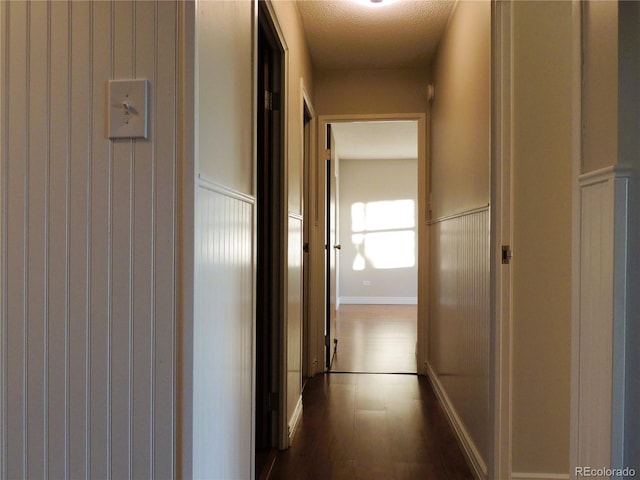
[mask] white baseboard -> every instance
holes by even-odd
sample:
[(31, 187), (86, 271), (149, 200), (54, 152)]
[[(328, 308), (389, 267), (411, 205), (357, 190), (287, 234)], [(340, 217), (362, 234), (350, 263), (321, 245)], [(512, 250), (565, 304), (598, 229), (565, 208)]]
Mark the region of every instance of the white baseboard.
[(349, 304), (374, 305), (384, 305), (388, 304), (393, 305), (417, 305), (417, 297), (343, 297), (345, 296), (339, 298), (337, 303), (342, 305)]
[(300, 396), (297, 403), (293, 413), (288, 423), (288, 432), (289, 444), (291, 444), (296, 431), (301, 419), (303, 410), (302, 396)]
[(530, 473), (514, 472), (511, 476), (512, 480), (569, 480), (569, 474), (540, 473)]
[(487, 467), (478, 450), (460, 418), (447, 394), (432, 368), (430, 364), (427, 364), (427, 374), (436, 394), (455, 433), (464, 454), (471, 468), (475, 478), (482, 480), (487, 479)]

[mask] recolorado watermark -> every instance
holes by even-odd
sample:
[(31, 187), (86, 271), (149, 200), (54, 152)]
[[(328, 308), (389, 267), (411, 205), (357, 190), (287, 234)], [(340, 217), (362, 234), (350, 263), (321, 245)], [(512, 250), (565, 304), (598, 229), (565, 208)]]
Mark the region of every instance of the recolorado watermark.
[(622, 468), (604, 468), (582, 467), (575, 467), (575, 477), (602, 477), (625, 478), (631, 478), (636, 477), (636, 471), (632, 468), (628, 467)]

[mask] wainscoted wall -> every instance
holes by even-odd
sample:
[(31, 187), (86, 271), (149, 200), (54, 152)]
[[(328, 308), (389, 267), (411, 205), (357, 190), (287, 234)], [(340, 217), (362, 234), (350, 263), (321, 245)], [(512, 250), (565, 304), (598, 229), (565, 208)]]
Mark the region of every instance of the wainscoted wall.
[(468, 454), (472, 459), (477, 473), (485, 476), (490, 444), (489, 427), (489, 344), (490, 325), (489, 304), (489, 210), (487, 206), (479, 209), (430, 222), (430, 293), (431, 305), (429, 329), (429, 374), (448, 413), (465, 445)]
[(201, 1), (196, 3), (195, 34), (195, 150), (196, 178), (194, 232), (193, 399), (191, 417), (193, 422), (192, 453), (185, 463), (191, 462), (193, 479), (252, 478), (253, 457), (252, 426), (253, 422), (254, 300), (255, 265), (254, 258), (254, 148), (255, 118), (252, 92), (254, 69), (252, 62), (255, 40), (252, 32), (256, 15), (256, 2)]
[[(180, 36), (178, 31), (179, 3), (175, 2), (2, 2), (2, 73), (1, 188), (2, 196), (0, 308), (1, 457), (0, 478), (175, 478), (176, 422), (176, 376), (178, 192), (178, 83)], [(146, 78), (150, 81), (149, 140), (110, 140), (105, 137), (105, 82), (111, 78)]]
[(287, 287), (288, 292), (287, 325), (287, 416), (289, 440), (291, 440), (302, 412), (302, 312), (302, 284), (303, 280), (302, 273), (302, 235), (303, 219), (301, 215), (289, 212), (288, 221), (288, 264)]
[(576, 466), (601, 466), (623, 468), (624, 415), (625, 335), (627, 291), (625, 285), (627, 273), (628, 170), (610, 167), (580, 176), (580, 223), (579, 334), (575, 356), (578, 360), (577, 379), (574, 383), (573, 406), (578, 423)]
[(194, 352), (193, 393), (193, 478), (251, 478), (251, 428), (253, 416), (252, 398), (253, 284), (253, 228), (254, 200), (248, 196), (200, 179), (196, 195)]

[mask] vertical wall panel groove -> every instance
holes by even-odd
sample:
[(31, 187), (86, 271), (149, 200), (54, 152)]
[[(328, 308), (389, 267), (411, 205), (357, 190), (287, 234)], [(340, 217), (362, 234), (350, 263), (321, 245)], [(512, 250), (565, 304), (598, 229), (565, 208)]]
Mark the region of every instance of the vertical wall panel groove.
[(26, 23), (25, 82), (25, 124), (24, 129), (26, 137), (24, 157), (25, 163), (24, 178), (23, 217), (22, 221), (24, 245), (23, 252), (23, 283), (22, 287), (23, 297), (22, 314), (23, 322), (22, 341), (22, 377), (21, 381), (23, 402), (22, 412), (22, 430), (23, 434), (22, 447), (22, 471), (25, 478), (29, 475), (27, 452), (28, 448), (29, 434), (27, 421), (29, 404), (28, 385), (28, 345), (29, 313), (28, 309), (29, 295), (28, 285), (29, 281), (29, 237), (28, 233), (29, 217), (28, 203), (29, 195), (29, 178), (30, 158), (29, 139), (30, 133), (29, 129), (30, 121), (29, 115), (30, 111), (30, 76), (29, 63), (31, 56), (30, 46), (31, 40), (31, 30), (30, 25), (31, 3), (27, 3), (25, 19)]
[[(7, 293), (8, 281), (6, 264), (7, 252), (7, 189), (7, 161), (0, 161), (0, 321), (0, 362), (0, 474), (1, 478), (7, 478), (7, 464), (8, 460), (7, 449), (7, 390), (6, 385), (8, 360), (7, 355)], [(10, 62), (9, 57), (8, 17), (9, 11), (8, 2), (1, 2), (0, 7), (0, 50), (4, 63), (0, 62), (0, 74), (1, 78), (0, 85), (0, 143), (1, 159), (8, 159), (7, 109), (5, 105), (6, 101), (9, 78), (9, 70), (7, 66)]]
[(44, 197), (45, 205), (44, 240), (45, 244), (44, 253), (44, 286), (43, 297), (44, 301), (43, 324), (43, 350), (42, 354), (43, 362), (43, 433), (42, 437), (43, 447), (43, 478), (48, 478), (48, 469), (49, 450), (48, 443), (49, 427), (49, 345), (48, 341), (49, 331), (49, 311), (48, 307), (49, 287), (48, 281), (49, 277), (50, 222), (50, 165), (51, 131), (51, 46), (52, 42), (51, 31), (51, 4), (47, 2), (46, 51), (46, 96), (45, 116), (46, 120), (46, 143), (47, 149), (45, 155), (45, 187)]
[[(72, 88), (73, 54), (71, 46), (73, 42), (73, 19), (72, 4), (68, 1), (67, 10), (67, 23), (66, 48), (67, 52), (66, 91), (67, 96), (66, 103), (66, 112), (67, 116), (65, 137), (64, 154), (66, 172), (64, 176), (64, 219), (56, 221), (56, 225), (63, 223), (64, 227), (62, 242), (64, 246), (57, 246), (55, 250), (64, 250), (64, 286), (62, 296), (63, 304), (57, 318), (62, 318), (62, 364), (64, 383), (63, 405), (59, 416), (63, 422), (61, 430), (58, 434), (58, 439), (63, 438), (64, 442), (57, 442), (62, 448), (62, 455), (52, 454), (52, 461), (61, 460), (62, 464), (52, 471), (52, 476), (57, 476), (65, 479), (69, 478), (70, 425), (70, 376), (69, 335), (71, 291), (71, 281), (70, 277), (71, 263), (70, 227), (71, 195), (70, 191), (71, 181), (72, 136), (72, 104), (73, 92)], [(52, 300), (61, 297), (52, 295)], [(58, 46), (54, 51), (60, 51)]]
[[(155, 444), (154, 432), (155, 418), (155, 390), (156, 386), (155, 351), (156, 332), (155, 323), (155, 294), (157, 286), (155, 277), (156, 247), (155, 242), (151, 242), (150, 257), (150, 296), (149, 300), (150, 328), (149, 336), (150, 342), (149, 360), (150, 364), (150, 382), (148, 394), (149, 418), (148, 434), (149, 454), (147, 461), (149, 474), (148, 478), (155, 479), (154, 470)], [(157, 159), (156, 140), (151, 144), (151, 157), (150, 216), (150, 235), (155, 238), (156, 203)], [(153, 8), (153, 74), (154, 84), (158, 84), (158, 5), (154, 1)], [(155, 107), (151, 116), (150, 135), (157, 140), (157, 107)], [(157, 106), (158, 101), (157, 87), (151, 91), (152, 99), (152, 104)], [(179, 85), (176, 80), (175, 85)]]

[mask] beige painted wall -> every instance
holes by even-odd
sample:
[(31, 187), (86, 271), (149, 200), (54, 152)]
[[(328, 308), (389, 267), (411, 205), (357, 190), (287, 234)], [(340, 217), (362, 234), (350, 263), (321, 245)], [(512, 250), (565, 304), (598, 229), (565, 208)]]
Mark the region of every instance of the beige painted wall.
[[(340, 251), (339, 289), (338, 296), (343, 297), (383, 297), (416, 298), (417, 291), (417, 160), (342, 160), (340, 162), (339, 198), (340, 240), (342, 247)], [(352, 205), (363, 204), (364, 208), (369, 208), (369, 216), (376, 216), (375, 203), (382, 202), (407, 201), (412, 202), (413, 216), (410, 223), (404, 223), (404, 214), (397, 214), (389, 219), (390, 225), (386, 228), (383, 223), (379, 230), (371, 230), (367, 239), (367, 228), (363, 233), (360, 218), (353, 218)], [(375, 258), (367, 257), (367, 246), (375, 248), (375, 239), (370, 236), (392, 234), (393, 218), (401, 218), (403, 222), (397, 230), (403, 236), (401, 245), (392, 243), (384, 250), (390, 255), (397, 253), (408, 253), (414, 260), (413, 265), (400, 268), (380, 269), (374, 266)], [(371, 281), (371, 286), (363, 286), (363, 280)], [(369, 218), (373, 223), (381, 218)], [(363, 261), (361, 270), (357, 258)], [(405, 244), (404, 240), (414, 242)], [(404, 254), (401, 261), (405, 261)]]
[(321, 70), (317, 72), (315, 93), (316, 109), (319, 115), (362, 114), (406, 113), (421, 113), (426, 111), (427, 105), (427, 93), (428, 73), (422, 69), (378, 69), (376, 70)]
[(618, 2), (591, 0), (582, 4), (583, 22), (583, 49), (582, 132), (582, 173), (594, 171), (604, 167), (617, 164), (618, 113)]
[(515, 2), (513, 6), (514, 45), (513, 56), (513, 240), (513, 441), (513, 472), (568, 473), (571, 322), (572, 108), (572, 3), (560, 2)]
[(435, 95), (431, 109), (431, 218), (437, 218), (488, 205), (490, 198), (491, 43), (491, 6), (489, 1), (460, 1), (456, 5), (432, 66)]
[(196, 103), (197, 139), (196, 157), (198, 173), (215, 182), (246, 194), (253, 194), (253, 124), (252, 99), (253, 85), (252, 64), (252, 2), (238, 2), (230, 0), (212, 2), (204, 1), (198, 3), (197, 24), (197, 45), (196, 86), (198, 93)]
[(483, 470), (490, 459), (489, 400), (489, 251), (490, 151), (491, 97), (491, 2), (461, 1), (456, 4), (431, 66), (435, 95), (430, 111), (430, 165), (431, 219), (436, 221), (429, 225), (430, 267), (429, 365), (448, 397), (480, 458), (476, 461), (478, 470)]
[(300, 16), (294, 1), (274, 1), (273, 6), (288, 47), (288, 75), (287, 82), (288, 96), (287, 100), (288, 142), (288, 207), (290, 212), (302, 214), (303, 193), (302, 188), (303, 162), (303, 142), (302, 85), (313, 100), (314, 93), (313, 68)]

